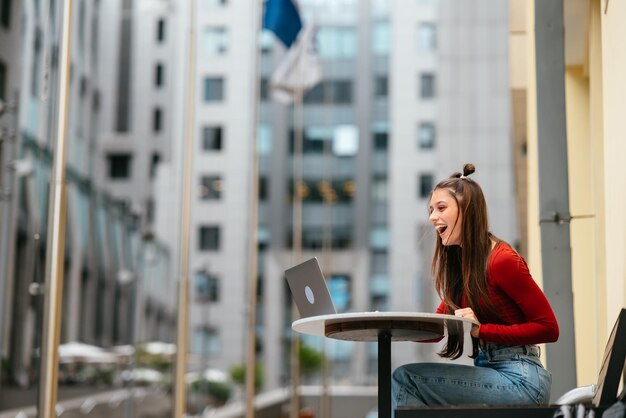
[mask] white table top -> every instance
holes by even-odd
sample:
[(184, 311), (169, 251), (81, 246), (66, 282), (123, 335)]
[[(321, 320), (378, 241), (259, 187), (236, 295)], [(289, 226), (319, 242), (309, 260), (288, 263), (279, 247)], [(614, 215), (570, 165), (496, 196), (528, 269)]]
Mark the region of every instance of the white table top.
[[(478, 323), (470, 319), (441, 314), (413, 312), (359, 312), (355, 313), (346, 313), (323, 315), (299, 319), (293, 322), (292, 327), (294, 331), (310, 335), (325, 336), (336, 339), (360, 341), (377, 341), (379, 331), (384, 330), (390, 331), (393, 341), (427, 340), (440, 337), (441, 333), (434, 333), (430, 330), (423, 331), (411, 328), (405, 325), (423, 323), (432, 324), (446, 330), (447, 334), (469, 333), (473, 324)], [(327, 326), (340, 326), (347, 324), (352, 330), (337, 332), (331, 335), (327, 335)]]

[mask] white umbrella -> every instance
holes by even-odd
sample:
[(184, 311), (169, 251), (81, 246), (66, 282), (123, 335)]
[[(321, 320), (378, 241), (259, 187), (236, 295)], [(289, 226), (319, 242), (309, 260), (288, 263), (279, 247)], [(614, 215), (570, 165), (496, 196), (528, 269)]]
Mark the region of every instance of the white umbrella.
[(143, 347), (145, 351), (149, 354), (158, 355), (173, 356), (176, 352), (176, 346), (175, 344), (156, 341), (157, 342), (151, 342), (145, 343)]
[(98, 363), (102, 364), (109, 363), (118, 363), (118, 356), (99, 347), (79, 342), (70, 342), (68, 343), (62, 344), (58, 347), (59, 361), (63, 363), (68, 363), (77, 361), (81, 361), (91, 363)]

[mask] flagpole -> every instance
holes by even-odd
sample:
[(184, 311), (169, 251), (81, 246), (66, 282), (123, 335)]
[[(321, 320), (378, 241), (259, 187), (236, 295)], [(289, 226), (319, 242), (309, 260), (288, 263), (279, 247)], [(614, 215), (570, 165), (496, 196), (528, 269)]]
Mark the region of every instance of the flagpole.
[[(259, 159), (257, 145), (257, 137), (260, 101), (261, 78), (259, 73), (260, 67), (260, 49), (257, 42), (253, 42), (254, 65), (253, 70), (253, 80), (255, 95), (253, 103), (252, 137), (253, 139), (251, 169), (251, 199), (249, 222), (249, 231), (248, 266), (249, 270), (248, 297), (248, 311), (247, 336), (246, 340), (247, 346), (245, 376), (245, 395), (246, 403), (245, 418), (254, 418), (255, 414), (254, 403), (255, 399), (256, 355), (256, 316), (258, 281), (258, 219), (259, 195), (258, 191), (259, 183)], [(258, 9), (256, 13), (256, 26), (254, 32), (254, 37), (256, 41), (262, 27), (263, 11), (263, 0), (255, 2)]]
[[(293, 165), (294, 184), (293, 199), (292, 262), (294, 265), (300, 263), (302, 256), (302, 196), (304, 187), (302, 170), (303, 148), (303, 91), (300, 87), (294, 90), (294, 142)], [(300, 341), (299, 334), (292, 331), (291, 348), (291, 399), (290, 418), (298, 418), (300, 406), (300, 361), (299, 357), (300, 345)], [(297, 308), (292, 300), (292, 322), (297, 319)]]
[(52, 179), (49, 203), (46, 269), (46, 291), (43, 326), (42, 351), (40, 370), (41, 379), (38, 400), (38, 415), (45, 418), (51, 418), (56, 416), (55, 409), (57, 400), (58, 380), (58, 348), (60, 337), (64, 271), (66, 216), (67, 192), (65, 181), (65, 167), (67, 147), (70, 77), (71, 47), (72, 0), (67, 0), (63, 6), (61, 52), (59, 74), (60, 85), (58, 101), (58, 117), (56, 143), (54, 150)]
[(174, 418), (184, 418), (186, 407), (186, 388), (185, 375), (187, 363), (188, 330), (189, 314), (189, 263), (190, 257), (189, 250), (192, 208), (191, 208), (194, 137), (196, 78), (196, 0), (189, 0), (189, 7), (188, 60), (187, 64), (185, 116), (184, 129), (184, 146), (182, 163), (183, 169), (180, 242), (178, 302), (177, 323), (177, 346), (176, 355), (174, 403), (173, 414)]

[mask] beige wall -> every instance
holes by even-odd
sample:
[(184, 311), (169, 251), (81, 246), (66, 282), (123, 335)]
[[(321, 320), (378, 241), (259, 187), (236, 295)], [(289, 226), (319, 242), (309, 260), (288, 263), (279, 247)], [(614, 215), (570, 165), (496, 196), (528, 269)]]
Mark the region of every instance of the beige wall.
[[(581, 7), (590, 7), (585, 27), (568, 27), (566, 22), (566, 30), (582, 31), (588, 34), (583, 61), (568, 67), (565, 74), (570, 202), (570, 212), (574, 218), (571, 223), (572, 273), (577, 360), (578, 385), (584, 385), (596, 382), (604, 348), (611, 329), (620, 309), (626, 306), (626, 171), (624, 163), (626, 155), (626, 118), (624, 111), (626, 104), (626, 52), (623, 48), (623, 41), (626, 37), (626, 2), (592, 0), (587, 3), (580, 2)], [(540, 235), (538, 224), (538, 200), (536, 98), (533, 1), (526, 0), (526, 52), (528, 167), (528, 261), (534, 277), (542, 284)], [(566, 44), (565, 49), (580, 46)], [(518, 85), (512, 92), (517, 95)], [(517, 0), (512, 0), (511, 8)]]
[(620, 308), (626, 307), (626, 171), (624, 163), (626, 155), (626, 118), (624, 112), (626, 108), (626, 52), (623, 47), (626, 36), (626, 1), (603, 1), (595, 7), (600, 8), (601, 20), (602, 51), (607, 51), (602, 56), (603, 104), (604, 156), (605, 209), (606, 229), (606, 267), (607, 289), (606, 298), (607, 332)]

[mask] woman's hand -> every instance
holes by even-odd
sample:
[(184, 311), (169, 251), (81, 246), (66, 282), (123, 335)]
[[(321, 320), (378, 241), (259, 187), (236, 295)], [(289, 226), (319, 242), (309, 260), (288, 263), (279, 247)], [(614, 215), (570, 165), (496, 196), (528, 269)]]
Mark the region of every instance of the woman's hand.
[(473, 325), (470, 333), (473, 338), (479, 338), (480, 323), (476, 317), (474, 311), (470, 308), (461, 308), (454, 311), (455, 316), (463, 318), (468, 318), (473, 320), (479, 324)]

